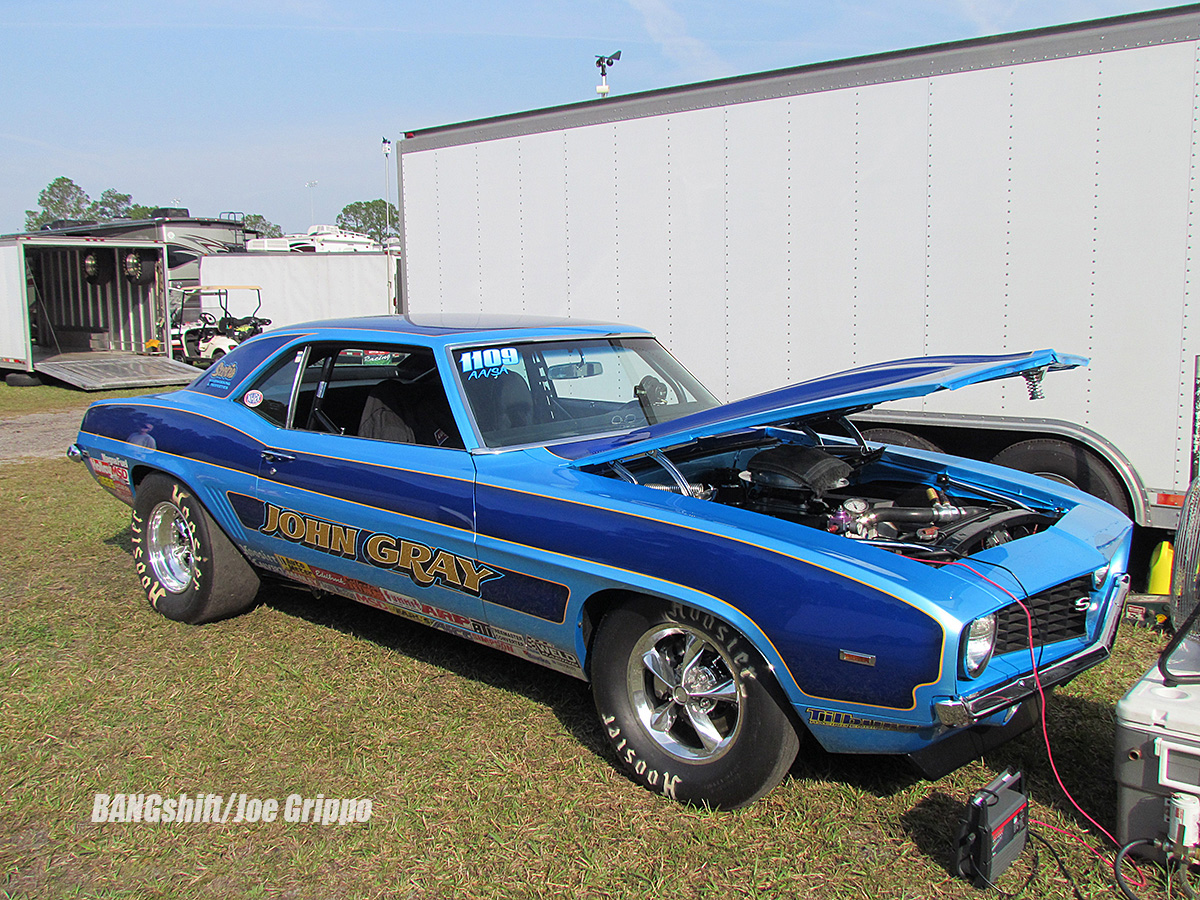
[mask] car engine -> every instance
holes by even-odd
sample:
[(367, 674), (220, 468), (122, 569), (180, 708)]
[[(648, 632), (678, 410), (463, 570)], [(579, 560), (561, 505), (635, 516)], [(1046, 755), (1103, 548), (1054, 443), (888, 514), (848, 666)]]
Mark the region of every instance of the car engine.
[(954, 484), (944, 472), (925, 472), (896, 464), (883, 447), (788, 440), (756, 441), (736, 448), (691, 446), (610, 464), (609, 475), (653, 489), (686, 495), (782, 519), (931, 562), (951, 561), (1046, 529), (1061, 517), (1060, 510), (1038, 510), (974, 485)]

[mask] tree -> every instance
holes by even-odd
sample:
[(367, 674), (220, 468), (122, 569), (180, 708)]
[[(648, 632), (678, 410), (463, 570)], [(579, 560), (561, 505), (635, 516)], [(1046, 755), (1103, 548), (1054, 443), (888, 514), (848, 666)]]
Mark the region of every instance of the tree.
[[(98, 200), (93, 201), (84, 190), (69, 178), (60, 175), (38, 194), (39, 210), (26, 210), (25, 227), (27, 231), (34, 231), (51, 222), (58, 220), (89, 220), (100, 221), (118, 219), (148, 219), (157, 207), (133, 203), (131, 195), (111, 188), (104, 190)], [(266, 237), (282, 237), (282, 229), (260, 215), (252, 214), (244, 216), (243, 223), (246, 228)]]
[(43, 225), (58, 219), (85, 219), (91, 209), (92, 203), (86, 192), (65, 175), (52, 180), (38, 195), (39, 210), (26, 210), (26, 230), (31, 231), (39, 229)]
[(345, 206), (335, 220), (338, 227), (370, 236), (375, 241), (382, 243), (388, 238), (397, 236), (399, 219), (396, 207), (389, 202), (381, 199), (366, 201), (356, 201)]
[(85, 220), (108, 220), (120, 218), (148, 218), (152, 208), (132, 203), (131, 195), (109, 188), (104, 191), (98, 200), (93, 201), (84, 190), (69, 178), (60, 175), (38, 194), (39, 210), (26, 210), (25, 228), (29, 231), (34, 231), (51, 222), (64, 219)]
[(88, 218), (107, 219), (128, 218), (128, 213), (132, 204), (132, 198), (130, 194), (124, 194), (110, 188), (104, 191), (98, 200), (91, 204)]
[(243, 226), (248, 231), (256, 231), (261, 237), (270, 238), (283, 237), (283, 232), (281, 227), (271, 222), (261, 215), (257, 214), (248, 214), (243, 216)]

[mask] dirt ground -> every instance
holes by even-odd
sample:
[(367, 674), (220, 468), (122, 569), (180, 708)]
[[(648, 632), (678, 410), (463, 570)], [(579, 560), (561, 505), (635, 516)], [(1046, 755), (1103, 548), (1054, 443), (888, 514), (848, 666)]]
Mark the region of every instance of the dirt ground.
[(64, 456), (67, 448), (75, 440), (83, 412), (77, 409), (62, 412), (36, 413), (3, 420), (0, 424), (0, 465), (30, 458), (51, 458)]

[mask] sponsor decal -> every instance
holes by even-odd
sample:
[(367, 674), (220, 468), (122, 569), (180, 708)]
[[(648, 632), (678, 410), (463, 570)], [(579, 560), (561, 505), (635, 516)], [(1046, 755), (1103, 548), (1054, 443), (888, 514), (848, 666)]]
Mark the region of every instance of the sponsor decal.
[(556, 660), (565, 663), (578, 663), (574, 656), (561, 650), (549, 642), (530, 636), (525, 636), (525, 643), (528, 650), (535, 656), (545, 659)]
[[(444, 549), (383, 532), (370, 531), (263, 502), (231, 491), (228, 498), (246, 528), (333, 556), (405, 575), (418, 587), (440, 586), (492, 602), (492, 588), (510, 581), (525, 591), (545, 586), (555, 597), (544, 605), (555, 610), (560, 623), (568, 594), (567, 587), (500, 568), (494, 568)], [(317, 589), (344, 597), (535, 662), (579, 678), (581, 670), (577, 656), (542, 639), (498, 627), (415, 598), (286, 556), (244, 547), (248, 559), (258, 567)], [(537, 607), (521, 611), (536, 615), (548, 613)], [(520, 607), (506, 598), (496, 597), (514, 610)]]
[(362, 364), (368, 366), (385, 366), (394, 364), (398, 355), (390, 351), (367, 350), (363, 352), (362, 359)]
[(237, 362), (228, 362), (222, 359), (209, 368), (208, 387), (227, 390), (237, 376)]
[(243, 398), (244, 405), (250, 408), (256, 408), (263, 402), (264, 396), (261, 391), (255, 389), (247, 392)]
[(383, 532), (369, 532), (339, 523), (314, 517), (267, 503), (263, 523), (256, 529), (264, 535), (276, 537), (332, 555), (367, 563), (376, 567), (403, 573), (421, 587), (436, 585), (475, 596), (480, 596), (480, 586), (488, 580), (503, 577), (501, 573), (450, 551)]
[(577, 657), (544, 640), (497, 627), (483, 621), (334, 572), (311, 566), (300, 560), (258, 552), (247, 555), (259, 567), (299, 582), (315, 589), (338, 595), (456, 636), (465, 638), (508, 654), (522, 657), (577, 677), (581, 671)]
[(123, 458), (105, 453), (101, 453), (100, 458), (88, 457), (86, 461), (94, 477), (99, 484), (119, 499), (127, 503), (132, 503), (133, 499), (129, 474), (129, 461)]
[(468, 379), (499, 377), (510, 366), (520, 364), (520, 355), (515, 347), (489, 348), (481, 350), (463, 351), (458, 358), (461, 371)]
[(919, 726), (892, 722), (856, 716), (850, 713), (827, 710), (808, 708), (806, 712), (809, 724), (842, 728), (896, 731), (902, 732), (919, 730)]

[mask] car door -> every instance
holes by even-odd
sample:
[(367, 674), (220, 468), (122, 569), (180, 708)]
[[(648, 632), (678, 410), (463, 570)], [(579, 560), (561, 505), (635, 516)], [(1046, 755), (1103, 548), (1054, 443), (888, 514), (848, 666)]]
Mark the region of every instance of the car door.
[[(235, 504), (258, 552), (254, 562), (306, 584), (427, 622), (445, 630), (481, 633), (481, 585), (498, 574), (474, 560), (473, 484), (474, 468), (452, 421), (441, 413), (444, 396), (430, 350), (418, 347), (353, 347), (313, 343), (282, 359), (242, 400), (277, 425), (262, 454), (255, 496)], [(375, 396), (388, 393), (406, 402), (394, 413), (400, 432), (377, 426), (368, 438), (359, 433), (368, 417), (377, 422), (387, 411)], [(406, 415), (416, 428), (399, 422)], [(441, 404), (431, 400), (441, 391)]]

